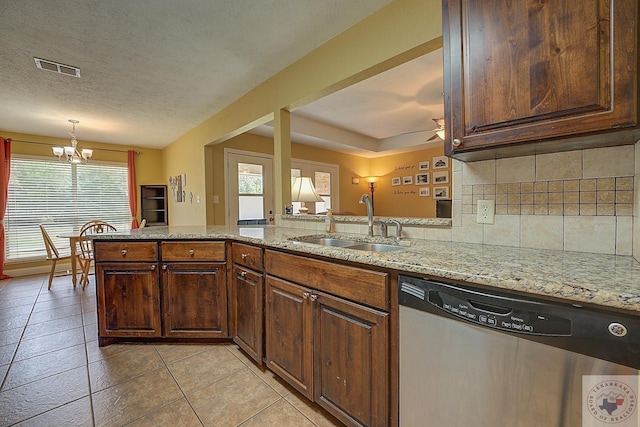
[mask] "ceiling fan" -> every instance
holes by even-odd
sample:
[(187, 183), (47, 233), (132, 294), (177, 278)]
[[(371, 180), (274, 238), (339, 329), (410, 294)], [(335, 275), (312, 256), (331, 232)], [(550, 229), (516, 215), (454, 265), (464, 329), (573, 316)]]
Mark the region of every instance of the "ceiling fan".
[(444, 140), (445, 125), (444, 120), (443, 118), (434, 119), (436, 118), (432, 119), (436, 124), (437, 128), (432, 130), (436, 133), (431, 137), (426, 142), (431, 141), (437, 138)]

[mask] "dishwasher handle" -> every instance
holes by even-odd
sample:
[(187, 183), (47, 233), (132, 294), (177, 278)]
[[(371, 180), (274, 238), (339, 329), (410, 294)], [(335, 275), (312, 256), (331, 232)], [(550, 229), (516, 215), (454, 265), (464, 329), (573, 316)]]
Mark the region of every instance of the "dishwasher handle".
[(489, 314), (499, 315), (504, 316), (509, 314), (513, 311), (511, 308), (507, 307), (490, 304), (474, 300), (469, 299), (468, 302), (471, 306), (478, 310), (483, 311)]

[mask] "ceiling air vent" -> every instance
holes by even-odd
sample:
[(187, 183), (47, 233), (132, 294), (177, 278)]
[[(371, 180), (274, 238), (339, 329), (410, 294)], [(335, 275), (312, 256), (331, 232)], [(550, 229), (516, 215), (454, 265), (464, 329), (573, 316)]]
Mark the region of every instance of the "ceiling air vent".
[(80, 70), (79, 68), (63, 64), (52, 61), (33, 57), (38, 69), (49, 71), (80, 78)]

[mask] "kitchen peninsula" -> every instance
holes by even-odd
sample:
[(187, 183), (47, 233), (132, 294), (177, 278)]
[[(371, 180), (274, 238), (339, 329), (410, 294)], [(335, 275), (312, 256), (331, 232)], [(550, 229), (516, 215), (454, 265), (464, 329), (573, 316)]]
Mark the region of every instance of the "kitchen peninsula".
[[(350, 233), (322, 233), (314, 230), (276, 226), (244, 226), (172, 227), (154, 227), (102, 235), (95, 239), (99, 340), (101, 346), (120, 340), (151, 341), (233, 341), (251, 358), (283, 379), (307, 398), (318, 403), (349, 426), (398, 426), (399, 309), (397, 288), (399, 273), (480, 288), (504, 289), (517, 294), (640, 315), (640, 265), (633, 257), (530, 249), (414, 239), (382, 238)], [(395, 246), (393, 251), (367, 251), (307, 242), (312, 237), (363, 242)], [(436, 220), (431, 227), (446, 226)]]
[[(396, 270), (402, 272), (466, 282), (473, 285), (487, 286), (546, 297), (558, 298), (572, 302), (598, 305), (613, 309), (619, 309), (640, 315), (640, 264), (630, 256), (623, 256), (547, 250), (413, 239), (404, 239), (399, 243), (407, 249), (391, 252), (375, 253), (297, 242), (296, 238), (323, 233), (297, 228), (287, 228), (268, 226), (231, 227), (221, 226), (154, 227), (100, 236), (100, 241), (224, 240), (231, 240), (249, 243), (275, 249)], [(351, 235), (364, 240), (368, 239), (363, 235)]]

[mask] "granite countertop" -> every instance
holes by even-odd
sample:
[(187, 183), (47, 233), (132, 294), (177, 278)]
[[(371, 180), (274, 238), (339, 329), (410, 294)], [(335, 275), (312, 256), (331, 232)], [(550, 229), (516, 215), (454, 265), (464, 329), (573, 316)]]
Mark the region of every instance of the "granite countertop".
[[(147, 227), (143, 229), (101, 236), (100, 240), (139, 239), (228, 239), (333, 258), (393, 269), (411, 274), (435, 276), (445, 279), (452, 279), (499, 288), (564, 299), (576, 303), (586, 303), (625, 310), (640, 315), (640, 264), (633, 257), (533, 249), (412, 239), (402, 239), (399, 244), (406, 246), (404, 250), (376, 253), (297, 242), (293, 239), (303, 236), (325, 234), (310, 230), (269, 226), (203, 226), (171, 227)], [(371, 241), (365, 235), (333, 233), (331, 237), (344, 237), (366, 241)], [(374, 242), (395, 242), (391, 239), (375, 237)]]

